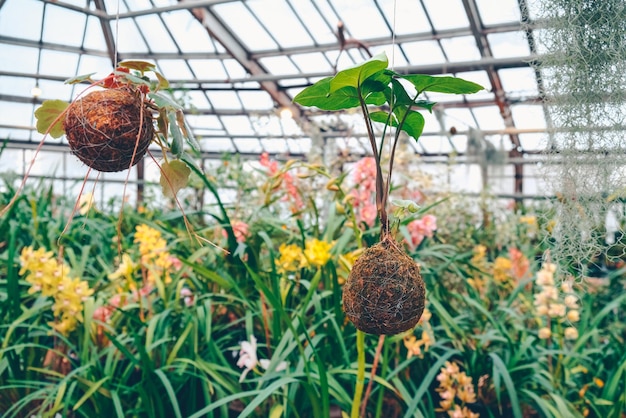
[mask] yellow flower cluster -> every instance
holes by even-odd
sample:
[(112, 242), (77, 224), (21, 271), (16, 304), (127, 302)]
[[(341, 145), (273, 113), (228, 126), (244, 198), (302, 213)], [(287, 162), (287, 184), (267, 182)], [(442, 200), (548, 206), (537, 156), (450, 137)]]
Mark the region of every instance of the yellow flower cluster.
[(169, 271), (172, 266), (172, 258), (170, 254), (167, 250), (167, 243), (158, 230), (142, 224), (137, 226), (134, 236), (134, 243), (139, 243), (139, 251), (141, 258), (141, 265), (148, 269), (147, 279), (148, 283), (154, 283), (157, 277), (162, 278), (166, 284), (171, 282)]
[[(467, 376), (465, 372), (461, 372), (458, 364), (447, 361), (440, 370), (440, 374), (436, 377), (439, 382), (439, 386), (436, 390), (441, 398), (439, 411), (446, 411), (450, 417), (475, 418), (479, 418), (479, 414), (473, 412), (465, 405), (477, 402), (473, 383), (471, 377)], [(460, 404), (456, 403), (458, 399)]]
[(64, 263), (58, 263), (52, 253), (42, 248), (35, 250), (30, 246), (23, 249), (20, 256), (21, 269), (20, 275), (28, 273), (25, 279), (31, 286), (28, 292), (32, 294), (38, 292), (47, 297), (53, 297), (54, 301), (52, 308), (56, 320), (48, 324), (62, 335), (67, 335), (76, 328), (78, 322), (82, 321), (83, 303), (85, 299), (93, 294), (93, 290), (89, 288), (88, 283), (76, 277), (69, 277), (69, 267)]
[(527, 215), (529, 216), (522, 216), (519, 218), (519, 222), (523, 224), (527, 224), (528, 226), (535, 227), (537, 226), (537, 221), (536, 217), (532, 215)]
[[(566, 320), (571, 323), (579, 321), (580, 317), (578, 302), (578, 297), (573, 294), (572, 287), (570, 282), (564, 282), (561, 287), (561, 291), (568, 294), (561, 300), (559, 289), (556, 287), (554, 275), (556, 271), (556, 265), (548, 262), (542, 265), (541, 270), (537, 273), (535, 283), (539, 291), (534, 296), (534, 303), (537, 315), (546, 319), (546, 322), (541, 322), (542, 327), (538, 330), (538, 335), (540, 339), (549, 339), (552, 335), (552, 329), (550, 325), (550, 320), (553, 319), (561, 321)], [(565, 327), (564, 333), (565, 339), (574, 340), (578, 338), (578, 331), (574, 326)]]
[(418, 323), (422, 325), (422, 331), (421, 338), (417, 339), (415, 335), (411, 332), (402, 339), (407, 350), (407, 359), (416, 356), (423, 358), (423, 353), (428, 352), (429, 348), (434, 344), (434, 334), (430, 325), (429, 321), (432, 316), (431, 312), (426, 307)]
[(316, 239), (312, 239), (306, 242), (304, 250), (296, 244), (282, 244), (279, 248), (279, 257), (276, 261), (277, 270), (281, 273), (295, 272), (302, 268), (313, 267), (322, 267), (330, 260), (331, 256), (330, 250), (332, 249), (334, 243), (330, 243)]
[(282, 243), (279, 248), (279, 253), (280, 255), (276, 263), (278, 271), (282, 273), (294, 272), (306, 266), (306, 259), (305, 259), (301, 248), (296, 244), (289, 244), (289, 245)]
[(494, 279), (497, 283), (502, 284), (510, 283), (511, 271), (513, 266), (512, 261), (508, 258), (499, 256), (495, 260), (493, 266), (493, 275)]
[(304, 251), (304, 255), (309, 265), (316, 267), (322, 267), (330, 260), (331, 256), (330, 251), (333, 247), (333, 243), (330, 243), (316, 239), (313, 239), (306, 242)]
[(489, 265), (486, 259), (486, 255), (487, 247), (481, 244), (477, 244), (473, 249), (473, 255), (471, 260), (471, 264), (478, 270), (474, 274), (473, 278), (468, 279), (468, 283), (477, 291), (482, 294), (486, 289), (486, 281), (484, 275), (489, 270)]

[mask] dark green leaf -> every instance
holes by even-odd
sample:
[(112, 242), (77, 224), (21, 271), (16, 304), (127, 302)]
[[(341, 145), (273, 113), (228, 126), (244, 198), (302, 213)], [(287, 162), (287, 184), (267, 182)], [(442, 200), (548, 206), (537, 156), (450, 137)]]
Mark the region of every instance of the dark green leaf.
[[(415, 139), (418, 140), (422, 133), (425, 123), (424, 117), (418, 112), (409, 110), (409, 113), (400, 128), (402, 130)], [(394, 109), (394, 117), (388, 119), (388, 113), (383, 111), (373, 112), (370, 115), (370, 119), (375, 122), (379, 122), (390, 126), (397, 127), (399, 123), (403, 118), (407, 110), (407, 106), (399, 106)]]
[(464, 80), (460, 78), (448, 76), (444, 76), (434, 77), (429, 75), (417, 74), (399, 76), (407, 80), (413, 84), (419, 93), (426, 91), (443, 93), (458, 94), (469, 94), (477, 92), (484, 89), (484, 87), (472, 82)]
[(426, 109), (430, 112), (432, 112), (432, 108), (438, 103), (434, 102), (425, 100), (417, 100), (414, 105), (415, 106)]
[(391, 81), (393, 97), (394, 98), (388, 97), (388, 102), (393, 104), (393, 106), (400, 105), (412, 105), (414, 102), (412, 98), (408, 94), (403, 84), (396, 79), (392, 77)]
[(390, 89), (389, 85), (392, 79), (390, 75), (385, 71), (380, 71), (364, 81), (361, 86), (361, 93), (364, 99), (365, 103), (377, 106), (380, 106), (388, 102), (390, 93)]

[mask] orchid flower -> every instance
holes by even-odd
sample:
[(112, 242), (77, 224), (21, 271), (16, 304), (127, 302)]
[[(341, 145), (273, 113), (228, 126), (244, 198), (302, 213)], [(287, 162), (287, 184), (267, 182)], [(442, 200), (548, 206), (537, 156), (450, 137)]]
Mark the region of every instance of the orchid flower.
[[(240, 344), (241, 346), (239, 354), (239, 358), (237, 362), (237, 366), (244, 369), (238, 381), (242, 383), (248, 373), (248, 372), (254, 369), (258, 364), (263, 369), (267, 370), (270, 364), (270, 360), (266, 359), (257, 359), (257, 340), (255, 336), (251, 334), (250, 341), (242, 341)], [(276, 366), (274, 370), (278, 372), (286, 369), (288, 364), (287, 362), (283, 361)]]

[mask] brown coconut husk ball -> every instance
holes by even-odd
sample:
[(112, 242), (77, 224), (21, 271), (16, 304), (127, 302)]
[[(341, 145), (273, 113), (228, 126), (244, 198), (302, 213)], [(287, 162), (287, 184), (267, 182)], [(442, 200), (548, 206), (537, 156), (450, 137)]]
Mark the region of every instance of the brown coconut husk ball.
[(369, 334), (380, 335), (393, 335), (412, 329), (418, 322), (423, 312), (425, 304), (425, 285), (420, 273), (419, 265), (400, 248), (393, 238), (387, 236), (382, 241), (367, 249), (355, 262), (344, 287), (343, 294), (343, 304), (345, 313), (358, 329)]
[(115, 172), (124, 170), (138, 163), (145, 154), (154, 134), (154, 128), (151, 110), (142, 102), (142, 98), (139, 92), (121, 88), (94, 91), (72, 103), (69, 108), (64, 123), (64, 128), (70, 148), (75, 155), (88, 166), (96, 170), (104, 172)]

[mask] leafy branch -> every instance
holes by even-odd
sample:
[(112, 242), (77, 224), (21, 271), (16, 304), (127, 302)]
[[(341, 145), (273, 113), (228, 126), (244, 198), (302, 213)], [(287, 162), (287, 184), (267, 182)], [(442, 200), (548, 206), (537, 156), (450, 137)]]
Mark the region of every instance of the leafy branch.
[[(339, 72), (334, 76), (325, 78), (306, 88), (295, 97), (294, 101), (304, 106), (318, 108), (322, 110), (335, 111), (359, 107), (363, 115), (368, 137), (376, 164), (376, 204), (378, 216), (381, 222), (381, 238), (389, 233), (389, 223), (386, 209), (391, 182), (395, 152), (402, 131), (418, 142), (423, 131), (425, 120), (419, 109), (431, 112), (436, 103), (426, 100), (417, 100), (423, 93), (428, 92), (455, 94), (469, 94), (481, 91), (483, 87), (475, 83), (451, 76), (432, 76), (420, 74), (403, 75), (387, 68), (388, 60), (385, 53), (381, 53), (359, 65)], [(387, 177), (383, 179), (382, 168), (382, 153), (387, 127), (396, 128), (391, 149)], [(376, 140), (373, 123), (381, 123), (385, 125), (380, 144)], [(411, 95), (407, 89), (411, 89)]]

